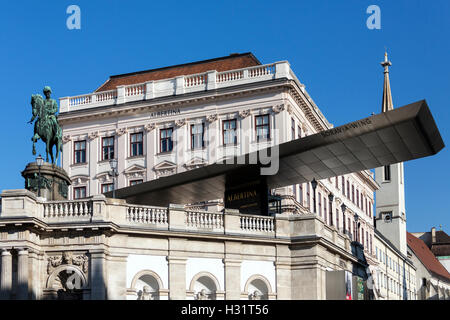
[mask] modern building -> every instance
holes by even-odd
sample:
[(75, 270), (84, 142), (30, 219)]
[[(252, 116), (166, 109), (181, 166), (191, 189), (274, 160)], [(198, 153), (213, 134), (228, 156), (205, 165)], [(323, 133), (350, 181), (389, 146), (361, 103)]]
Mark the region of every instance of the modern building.
[(408, 244), (408, 248), (411, 252), (413, 262), (417, 269), (416, 274), (416, 283), (418, 299), (423, 300), (450, 300), (450, 274), (439, 261), (425, 243), (425, 242), (408, 232), (407, 236)]

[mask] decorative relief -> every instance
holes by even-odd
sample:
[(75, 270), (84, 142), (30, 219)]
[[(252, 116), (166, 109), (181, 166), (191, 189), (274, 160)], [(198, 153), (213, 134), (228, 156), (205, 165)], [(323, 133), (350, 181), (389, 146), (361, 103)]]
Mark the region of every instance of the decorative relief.
[(281, 105), (276, 105), (272, 107), (272, 111), (276, 113), (280, 113), (281, 111), (285, 110), (285, 105), (283, 104), (279, 104)]
[(88, 261), (88, 257), (84, 254), (76, 256), (75, 256), (70, 252), (65, 252), (60, 256), (52, 256), (48, 257), (47, 272), (49, 275), (53, 272), (55, 268), (59, 267), (61, 265), (74, 265), (80, 267), (85, 274), (86, 272), (87, 274), (89, 265)]
[(250, 115), (250, 111), (249, 109), (247, 110), (243, 110), (239, 111), (239, 115), (241, 118), (245, 118), (249, 116)]
[(71, 139), (70, 135), (64, 135), (62, 139), (62, 141), (64, 144), (70, 141), (71, 141)]
[(208, 115), (206, 116), (206, 120), (211, 123), (217, 120), (218, 116), (217, 114), (211, 114), (213, 115)]
[(156, 125), (153, 123), (148, 123), (150, 124), (146, 124), (144, 127), (145, 131), (150, 132), (156, 128)]
[(120, 136), (128, 132), (127, 128), (119, 128), (115, 130), (115, 134), (119, 136)]
[(97, 130), (96, 132), (92, 132), (88, 134), (88, 138), (91, 140), (93, 140), (99, 136), (99, 132)]
[(178, 119), (180, 120), (175, 120), (175, 124), (177, 127), (181, 127), (185, 125), (186, 121), (186, 119)]
[(293, 109), (291, 105), (289, 104), (288, 103), (286, 109), (290, 116), (291, 115), (293, 114)]

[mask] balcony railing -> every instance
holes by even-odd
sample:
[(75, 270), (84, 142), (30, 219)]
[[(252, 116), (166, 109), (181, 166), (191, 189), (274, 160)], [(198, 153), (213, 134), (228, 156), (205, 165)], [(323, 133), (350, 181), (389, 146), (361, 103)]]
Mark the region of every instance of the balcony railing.
[(124, 86), (120, 86), (113, 90), (62, 98), (60, 100), (60, 113), (62, 113), (96, 107), (116, 105), (131, 101), (144, 100), (152, 99), (157, 97), (170, 96), (232, 86), (246, 83), (250, 83), (280, 78), (297, 79), (291, 70), (288, 62), (284, 61), (275, 63), (221, 72), (213, 71), (198, 74), (181, 76), (174, 78), (152, 81)]

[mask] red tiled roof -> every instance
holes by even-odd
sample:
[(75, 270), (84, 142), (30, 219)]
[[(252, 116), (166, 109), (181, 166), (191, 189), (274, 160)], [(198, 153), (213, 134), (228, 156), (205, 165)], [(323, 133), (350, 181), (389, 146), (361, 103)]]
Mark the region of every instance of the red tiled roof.
[(177, 76), (195, 74), (215, 70), (219, 72), (229, 70), (244, 68), (259, 65), (261, 64), (257, 58), (251, 53), (245, 53), (241, 54), (231, 54), (227, 56), (206, 60), (177, 65), (155, 69), (148, 70), (119, 75), (110, 76), (108, 80), (95, 91), (97, 92), (111, 90), (115, 89), (117, 86), (134, 84), (157, 80), (173, 78)]
[(407, 238), (408, 246), (412, 249), (414, 253), (426, 268), (431, 272), (447, 279), (450, 280), (450, 274), (441, 263), (440, 263), (427, 246), (422, 240), (407, 232)]

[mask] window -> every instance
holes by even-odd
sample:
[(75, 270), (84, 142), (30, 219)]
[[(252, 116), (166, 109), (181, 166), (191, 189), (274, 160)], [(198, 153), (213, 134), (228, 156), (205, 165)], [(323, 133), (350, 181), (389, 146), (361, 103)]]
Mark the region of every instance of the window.
[(368, 216), (368, 207), (367, 209), (368, 205), (367, 198), (365, 198), (365, 212)]
[(310, 203), (310, 184), (309, 181), (306, 185), (307, 188), (306, 193), (307, 207), (310, 211), (311, 210)]
[(86, 198), (86, 187), (75, 187), (74, 190), (74, 199), (79, 199)]
[(325, 223), (327, 223), (327, 204), (326, 197), (323, 197), (323, 215)]
[(234, 118), (233, 120), (229, 120), (223, 121), (223, 144), (226, 145), (233, 145), (237, 144), (236, 125), (236, 121)]
[(191, 125), (191, 149), (196, 149), (203, 148), (204, 146), (204, 123), (200, 123), (202, 124), (195, 124)]
[(336, 226), (339, 231), (339, 210), (336, 208), (335, 212), (336, 210)]
[(297, 128), (297, 132), (298, 138), (301, 138), (301, 128), (299, 125)]
[(295, 199), (296, 201), (297, 199), (297, 190), (296, 185), (292, 185), (292, 192)]
[(130, 182), (130, 186), (133, 186), (138, 184), (143, 183), (143, 179), (139, 179), (135, 180), (131, 180)]
[(351, 200), (354, 204), (355, 202), (355, 191), (354, 193), (355, 189), (354, 191), (354, 186), (352, 183), (352, 195)]
[(112, 191), (114, 189), (114, 185), (113, 183), (109, 183), (107, 184), (102, 184), (101, 187), (101, 193), (104, 193)]
[(302, 206), (303, 206), (303, 184), (300, 184), (299, 187), (299, 201)]
[(167, 128), (165, 129), (160, 129), (160, 151), (161, 153), (165, 152), (169, 152), (173, 150), (173, 142), (172, 138), (173, 132), (173, 128)]
[(107, 160), (114, 159), (114, 137), (106, 137), (102, 138), (102, 160)]
[(384, 166), (384, 180), (386, 181), (390, 181), (391, 179), (391, 172), (390, 165), (386, 165), (388, 166)]
[(335, 186), (338, 191), (339, 189), (338, 176), (336, 176), (335, 179)]
[(83, 141), (78, 141), (74, 142), (74, 163), (86, 163), (86, 142), (85, 140)]
[(269, 115), (262, 115), (260, 116), (256, 116), (255, 119), (256, 137), (257, 141), (270, 139), (270, 130), (269, 119)]
[(349, 180), (347, 180), (347, 191), (346, 195), (349, 200), (350, 198), (350, 187)]
[(130, 135), (130, 154), (132, 157), (135, 156), (139, 156), (143, 155), (143, 134), (142, 132), (140, 133), (135, 133)]
[(295, 138), (295, 121), (292, 117), (291, 122), (291, 135), (293, 141)]
[(343, 176), (341, 180), (342, 188), (342, 193), (345, 197), (345, 177)]
[(364, 228), (362, 228), (361, 233), (362, 237), (361, 241), (362, 239), (361, 243), (363, 246), (364, 248)]
[(321, 198), (321, 194), (319, 191), (318, 196), (318, 212), (320, 217), (322, 213), (321, 209), (322, 211)]
[(376, 246), (376, 258), (378, 261), (378, 249)]
[(359, 192), (360, 191), (356, 190), (356, 204), (359, 208)]
[(372, 251), (373, 253), (372, 248), (372, 235), (370, 235), (370, 244), (369, 242), (370, 253), (373, 254)]

